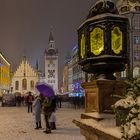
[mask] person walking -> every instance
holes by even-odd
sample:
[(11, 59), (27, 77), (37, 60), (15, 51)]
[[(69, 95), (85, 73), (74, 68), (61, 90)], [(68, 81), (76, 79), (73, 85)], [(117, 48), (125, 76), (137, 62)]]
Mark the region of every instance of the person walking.
[(47, 133), (51, 133), (51, 128), (49, 122), (50, 117), (52, 112), (51, 104), (51, 100), (47, 97), (46, 96), (43, 102), (42, 107), (44, 115), (46, 126), (46, 130), (43, 132)]
[(36, 127), (34, 128), (37, 129), (42, 128), (41, 123), (41, 99), (39, 95), (37, 95), (36, 94), (35, 99), (33, 103), (34, 112), (35, 118)]
[(31, 112), (32, 112), (32, 104), (34, 99), (32, 94), (31, 93), (30, 91), (29, 94), (27, 97), (27, 103), (28, 109), (28, 113)]
[(56, 109), (56, 97), (53, 97), (51, 100), (51, 107), (52, 111), (49, 122), (50, 122), (50, 126), (52, 130), (56, 129), (56, 117), (55, 113)]

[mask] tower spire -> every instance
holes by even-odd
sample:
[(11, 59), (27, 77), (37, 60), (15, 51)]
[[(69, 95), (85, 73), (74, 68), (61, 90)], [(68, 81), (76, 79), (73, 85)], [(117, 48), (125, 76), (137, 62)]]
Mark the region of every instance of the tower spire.
[(53, 32), (52, 34), (53, 27), (51, 25), (51, 29), (49, 37), (49, 42), (52, 41), (54, 41)]
[(39, 69), (38, 58), (36, 61), (36, 69), (38, 72)]

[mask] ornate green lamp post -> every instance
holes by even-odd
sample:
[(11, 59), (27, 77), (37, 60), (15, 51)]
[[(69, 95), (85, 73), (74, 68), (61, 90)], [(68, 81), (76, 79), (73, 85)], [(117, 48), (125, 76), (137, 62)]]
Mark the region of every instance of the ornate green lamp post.
[(83, 71), (87, 72), (88, 73), (94, 73), (97, 77), (97, 79), (101, 78), (110, 79), (116, 79), (113, 75), (114, 72), (119, 72), (124, 70), (125, 68), (125, 64), (127, 63), (127, 59), (128, 37), (128, 19), (122, 16), (118, 15), (118, 12), (114, 4), (110, 1), (105, 0), (107, 1), (100, 1), (98, 2), (92, 7), (86, 20), (79, 28), (78, 31), (79, 53), (79, 64), (83, 67)]
[(125, 17), (118, 14), (118, 11), (114, 3), (108, 0), (103, 0), (105, 1), (100, 1), (95, 4), (91, 9), (85, 22), (80, 26), (78, 30), (79, 58), (79, 63), (82, 67), (82, 70), (88, 73), (92, 73), (96, 76), (96, 80), (89, 83), (83, 83), (83, 87), (85, 90), (85, 108), (86, 112), (90, 112), (95, 111), (102, 113), (111, 110), (111, 105), (118, 99), (114, 99), (113, 96), (115, 94), (123, 94), (126, 89), (125, 84), (121, 81), (117, 81), (115, 76), (113, 74), (116, 72), (120, 72), (124, 70), (127, 63), (128, 57), (128, 53), (129, 40), (128, 36), (129, 20)]

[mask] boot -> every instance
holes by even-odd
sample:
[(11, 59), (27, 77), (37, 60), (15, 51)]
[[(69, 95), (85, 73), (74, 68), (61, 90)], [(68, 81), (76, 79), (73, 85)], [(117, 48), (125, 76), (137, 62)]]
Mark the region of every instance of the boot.
[(53, 129), (56, 129), (56, 125), (54, 121), (53, 124)]
[(52, 132), (51, 131), (50, 129), (46, 129), (45, 131), (42, 131), (47, 134)]
[(41, 121), (39, 121), (39, 128), (42, 128), (41, 123)]
[(50, 125), (52, 130), (55, 130), (56, 129), (56, 125), (55, 122), (51, 122)]
[(36, 122), (36, 126), (35, 129), (39, 129), (38, 124), (38, 122)]
[(53, 131), (53, 122), (50, 122), (50, 127)]

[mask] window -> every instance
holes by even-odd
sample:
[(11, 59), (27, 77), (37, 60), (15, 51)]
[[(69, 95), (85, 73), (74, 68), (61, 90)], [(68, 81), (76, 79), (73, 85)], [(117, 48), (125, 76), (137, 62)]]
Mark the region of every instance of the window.
[(134, 77), (138, 77), (140, 74), (140, 68), (139, 67), (135, 67), (133, 70), (133, 75)]
[(19, 90), (19, 81), (15, 81), (15, 90)]
[(134, 54), (134, 60), (138, 61), (139, 59), (140, 61), (140, 52), (139, 51), (135, 51)]
[(27, 81), (28, 80), (24, 79), (22, 81), (22, 89), (25, 90), (27, 89)]
[(134, 28), (136, 29), (140, 29), (140, 20), (138, 18), (134, 20)]
[(34, 89), (34, 82), (35, 81), (31, 80), (30, 85), (31, 89)]
[(126, 70), (121, 72), (121, 76), (122, 78), (126, 77)]
[(134, 36), (134, 44), (139, 44), (139, 36)]

